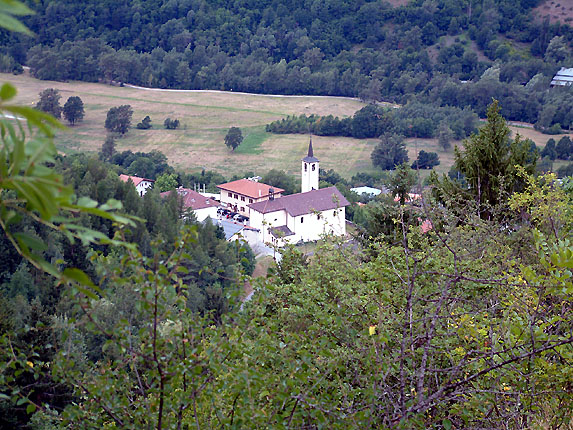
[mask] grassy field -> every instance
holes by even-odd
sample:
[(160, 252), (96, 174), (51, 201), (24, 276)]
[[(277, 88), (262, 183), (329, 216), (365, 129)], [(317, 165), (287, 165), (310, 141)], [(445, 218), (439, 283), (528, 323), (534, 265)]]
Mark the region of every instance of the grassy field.
[[(365, 104), (355, 99), (328, 97), (283, 97), (214, 92), (152, 91), (94, 83), (72, 82), (67, 83), (37, 80), (25, 75), (0, 74), (0, 80), (14, 83), (18, 89), (17, 103), (32, 106), (37, 102), (39, 93), (46, 88), (57, 88), (62, 96), (61, 105), (72, 95), (82, 97), (86, 112), (84, 121), (59, 133), (56, 138), (58, 149), (64, 153), (99, 151), (106, 135), (104, 124), (108, 108), (130, 103), (134, 111), (133, 126), (126, 136), (116, 140), (117, 149), (148, 152), (155, 149), (164, 153), (172, 165), (183, 171), (215, 170), (227, 177), (249, 171), (262, 175), (273, 167), (300, 176), (300, 159), (305, 155), (308, 144), (308, 135), (277, 135), (264, 132), (265, 124), (292, 114), (307, 114), (351, 116)], [(376, 139), (361, 140), (341, 137), (313, 137), (314, 154), (320, 159), (322, 168), (333, 169), (347, 178), (360, 171), (373, 172), (369, 155), (376, 144)], [(438, 152), (441, 162), (437, 171), (447, 172), (453, 161), (453, 151), (443, 152), (435, 139), (409, 139), (407, 143), (410, 159), (415, 159), (417, 151), (422, 150)], [(224, 137), (230, 126), (238, 126), (243, 130), (244, 142), (232, 153), (224, 144)], [(516, 131), (543, 146), (549, 137), (531, 129), (511, 127)], [(167, 117), (180, 119), (181, 127), (177, 130), (165, 130), (162, 123)], [(136, 130), (135, 125), (147, 115), (151, 116), (153, 128), (149, 130)], [(429, 172), (421, 172), (424, 178)]]

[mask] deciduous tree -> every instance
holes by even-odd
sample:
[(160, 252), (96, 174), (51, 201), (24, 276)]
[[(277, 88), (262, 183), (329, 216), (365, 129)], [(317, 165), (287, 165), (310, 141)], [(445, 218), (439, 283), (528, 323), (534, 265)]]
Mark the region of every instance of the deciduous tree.
[(241, 143), (243, 140), (243, 136), (241, 131), (240, 128), (236, 127), (231, 127), (225, 137), (225, 142), (226, 146), (230, 148), (234, 151)]
[(61, 96), (58, 90), (53, 88), (47, 88), (39, 94), (40, 99), (36, 105), (36, 109), (37, 109), (50, 114), (57, 118), (61, 118), (62, 108), (59, 103)]
[(79, 121), (83, 120), (85, 112), (83, 102), (80, 97), (76, 96), (70, 96), (64, 105), (63, 110), (63, 114), (65, 119), (72, 125)]
[(133, 111), (130, 105), (122, 105), (120, 106), (111, 108), (108, 112), (105, 123), (105, 128), (112, 132), (116, 132), (123, 135), (128, 131), (131, 124), (132, 117)]
[(433, 152), (427, 152), (422, 149), (419, 153), (417, 158), (412, 165), (412, 169), (430, 169), (435, 166), (440, 164), (439, 158), (437, 153)]
[(149, 129), (152, 127), (151, 123), (151, 119), (149, 116), (145, 116), (143, 120), (136, 125), (136, 128), (139, 129)]

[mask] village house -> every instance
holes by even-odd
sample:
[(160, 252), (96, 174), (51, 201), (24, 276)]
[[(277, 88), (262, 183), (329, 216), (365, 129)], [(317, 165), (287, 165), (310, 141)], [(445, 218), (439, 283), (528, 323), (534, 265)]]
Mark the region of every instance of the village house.
[(312, 140), (309, 147), (307, 156), (302, 159), (302, 176), (301, 193), (279, 197), (272, 195), (264, 201), (257, 202), (247, 205), (250, 209), (250, 226), (258, 230), (260, 242), (276, 244), (280, 246), (286, 243), (293, 243), (318, 240), (323, 234), (333, 234), (339, 236), (346, 234), (345, 208), (349, 203), (336, 187), (318, 189), (319, 179), (319, 160), (313, 156)]
[(139, 195), (142, 196), (146, 193), (148, 189), (152, 188), (155, 181), (150, 179), (143, 178), (135, 176), (131, 176), (123, 174), (119, 175), (119, 179), (126, 183), (130, 181), (133, 183)]
[(212, 198), (206, 197), (196, 191), (186, 188), (180, 187), (175, 190), (160, 193), (161, 198), (169, 196), (172, 192), (176, 192), (181, 199), (182, 205), (182, 210), (187, 211), (192, 210), (194, 213), (197, 221), (202, 221), (209, 217), (213, 218), (217, 218), (217, 209), (221, 206), (218, 202)]
[(272, 196), (276, 198), (281, 196), (284, 190), (280, 188), (270, 186), (259, 182), (253, 178), (249, 179), (242, 179), (219, 185), (217, 187), (220, 191), (220, 202), (228, 208), (245, 216), (250, 217), (248, 205), (254, 203), (267, 200)]

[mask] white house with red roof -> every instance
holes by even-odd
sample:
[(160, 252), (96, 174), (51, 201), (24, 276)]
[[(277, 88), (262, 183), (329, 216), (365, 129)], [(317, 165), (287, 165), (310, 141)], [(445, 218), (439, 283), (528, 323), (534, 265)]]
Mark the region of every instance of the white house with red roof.
[(302, 193), (278, 197), (272, 196), (268, 199), (250, 204), (250, 226), (259, 230), (259, 238), (261, 242), (282, 245), (288, 242), (293, 243), (318, 240), (323, 234), (333, 234), (339, 236), (346, 234), (345, 208), (349, 203), (336, 187), (318, 189), (319, 179), (319, 160), (313, 156), (312, 140), (309, 144), (308, 154), (302, 161)]
[(208, 217), (217, 218), (217, 210), (220, 206), (219, 202), (211, 198), (203, 196), (203, 195), (193, 190), (186, 188), (180, 187), (175, 190), (160, 193), (160, 197), (168, 197), (171, 193), (176, 192), (181, 200), (183, 210), (192, 210), (196, 217), (197, 221), (201, 222)]
[(281, 196), (284, 190), (280, 188), (261, 183), (252, 178), (250, 179), (242, 179), (219, 185), (217, 187), (220, 191), (220, 200), (227, 208), (246, 216), (250, 216), (248, 205), (254, 203), (267, 200), (272, 197), (276, 198)]
[(131, 180), (135, 187), (139, 195), (142, 196), (152, 187), (155, 181), (150, 179), (143, 178), (135, 176), (131, 176), (123, 174), (122, 173), (119, 177), (122, 181), (127, 183)]

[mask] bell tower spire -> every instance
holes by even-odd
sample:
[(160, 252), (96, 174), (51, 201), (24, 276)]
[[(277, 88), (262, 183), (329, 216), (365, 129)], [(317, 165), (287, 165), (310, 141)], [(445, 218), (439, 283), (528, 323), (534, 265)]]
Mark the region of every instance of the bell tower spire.
[(308, 153), (306, 157), (302, 159), (302, 172), (301, 176), (302, 180), (301, 185), (301, 193), (307, 192), (313, 190), (317, 190), (319, 187), (319, 160), (314, 157), (312, 142), (312, 137), (310, 136), (309, 142)]

